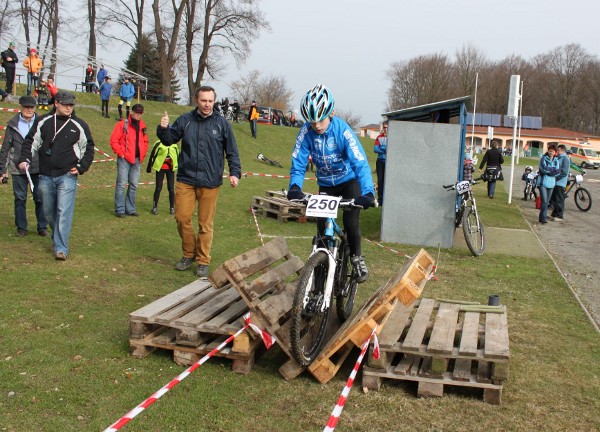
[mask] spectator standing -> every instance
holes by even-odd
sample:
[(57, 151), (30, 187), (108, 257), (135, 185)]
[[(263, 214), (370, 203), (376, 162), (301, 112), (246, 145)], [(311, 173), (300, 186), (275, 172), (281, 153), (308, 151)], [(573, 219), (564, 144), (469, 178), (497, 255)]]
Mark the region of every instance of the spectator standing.
[(256, 105), (256, 103), (253, 99), (248, 115), (248, 119), (250, 123), (250, 128), (253, 139), (257, 139), (257, 122), (259, 118), (259, 116)]
[(548, 147), (547, 153), (542, 156), (539, 165), (539, 172), (537, 181), (537, 185), (540, 192), (541, 200), (541, 206), (539, 216), (539, 222), (543, 224), (547, 224), (547, 212), (549, 201), (556, 183), (556, 176), (560, 173), (560, 169), (558, 159), (555, 157), (557, 148), (554, 144), (549, 144)]
[[(176, 265), (176, 269), (182, 271), (188, 269), (195, 260), (198, 265), (196, 272), (197, 277), (208, 277), (208, 267), (211, 261), (210, 253), (213, 237), (213, 225), (220, 188), (223, 182), (224, 159), (227, 159), (229, 171), (228, 181), (231, 186), (236, 187), (241, 176), (241, 166), (236, 141), (230, 124), (221, 116), (216, 114), (214, 110), (216, 95), (214, 88), (202, 85), (195, 93), (197, 109), (182, 115), (169, 127), (169, 113), (165, 112), (157, 129), (157, 135), (164, 145), (170, 146), (182, 141), (177, 174), (175, 201), (175, 217), (182, 242), (183, 257)], [(196, 238), (192, 222), (192, 215), (198, 202), (198, 220), (199, 230)]]
[(49, 97), (50, 97), (46, 82), (44, 79), (40, 79), (38, 84), (35, 88), (34, 94), (37, 99), (38, 107), (41, 109), (48, 111), (49, 101)]
[(55, 84), (52, 76), (49, 76), (46, 85), (50, 95), (49, 105), (54, 105), (54, 99), (57, 93), (58, 93), (58, 89)]
[(7, 50), (3, 51), (1, 55), (2, 62), (2, 66), (4, 67), (6, 75), (6, 85), (5, 89), (6, 93), (11, 94), (13, 93), (13, 86), (15, 77), (16, 69), (16, 65), (19, 61), (17, 56), (15, 52), (14, 53), (15, 44), (14, 42), (10, 42)]
[(148, 162), (147, 171), (149, 174), (153, 168), (156, 172), (155, 189), (153, 199), (153, 206), (151, 210), (151, 214), (158, 215), (158, 204), (164, 180), (166, 176), (169, 195), (170, 214), (174, 214), (175, 195), (174, 182), (175, 173), (178, 169), (179, 149), (177, 145), (166, 146), (159, 141), (155, 143)]
[(488, 179), (487, 190), (489, 199), (493, 199), (496, 185), (496, 180), (501, 179), (501, 165), (505, 162), (501, 152), (498, 148), (498, 143), (492, 140), (491, 147), (484, 155), (479, 167), (480, 172), (486, 165), (486, 175), (483, 177)]
[[(117, 157), (117, 175), (115, 191), (115, 214), (117, 217), (132, 216), (138, 216), (136, 208), (136, 195), (140, 174), (140, 166), (147, 152), (148, 146), (148, 137), (146, 125), (142, 118), (144, 107), (140, 104), (135, 104), (132, 108), (132, 112), (130, 116), (116, 124), (113, 130), (110, 140), (110, 144)], [(124, 193), (126, 182), (128, 185), (126, 193)]]
[(105, 78), (108, 74), (107, 70), (105, 69), (103, 64), (101, 64), (97, 72), (96, 77), (98, 83), (98, 87), (99, 87), (105, 82)]
[(52, 230), (54, 254), (56, 260), (65, 261), (69, 253), (69, 241), (73, 218), (78, 175), (83, 174), (90, 168), (94, 157), (94, 143), (88, 125), (74, 114), (75, 97), (70, 92), (60, 91), (55, 95), (55, 107), (51, 112), (37, 119), (24, 141), (18, 166), (22, 170), (27, 169), (36, 155), (39, 157), (39, 191), (43, 206), (44, 213)]
[(564, 218), (564, 213), (565, 191), (566, 189), (571, 161), (566, 152), (566, 146), (560, 143), (557, 147), (557, 154), (556, 158), (559, 165), (560, 172), (556, 177), (556, 183), (550, 199), (550, 205), (552, 206), (553, 210), (551, 214), (552, 220), (558, 222), (562, 222)]
[(382, 124), (382, 132), (377, 137), (374, 144), (374, 152), (378, 155), (376, 162), (377, 186), (378, 201), (380, 206), (383, 206), (384, 187), (385, 179), (386, 151), (387, 153), (387, 139), (388, 123), (387, 121)]
[(240, 110), (240, 106), (238, 100), (236, 99), (234, 99), (234, 101), (231, 106), (232, 106), (233, 117), (233, 121), (237, 123), (239, 122), (239, 118), (238, 118)]
[[(24, 237), (28, 231), (27, 214), (26, 210), (28, 183), (26, 173), (17, 167), (16, 162), (20, 156), (23, 143), (26, 136), (34, 124), (36, 117), (35, 110), (37, 101), (31, 96), (21, 96), (19, 100), (20, 112), (10, 119), (7, 125), (3, 144), (0, 150), (0, 176), (2, 180), (8, 177), (8, 171), (10, 171), (12, 178), (14, 201), (15, 224), (17, 228), (17, 237)], [(32, 192), (37, 222), (37, 231), (40, 236), (48, 237), (47, 221), (44, 215), (42, 203), (39, 193), (39, 163), (37, 155), (35, 155), (29, 168), (30, 176), (34, 187)]]
[(103, 118), (109, 118), (108, 110), (109, 106), (109, 102), (112, 91), (111, 77), (107, 74), (104, 78), (104, 82), (100, 86), (99, 90), (101, 101), (101, 110)]
[(37, 54), (37, 50), (31, 47), (29, 56), (26, 57), (23, 63), (23, 65), (27, 71), (27, 95), (31, 95), (32, 89), (34, 89), (37, 83), (41, 69), (44, 67), (42, 61)]
[(95, 75), (93, 67), (91, 63), (88, 63), (85, 73), (86, 92), (89, 93), (94, 92), (95, 88)]
[(115, 120), (119, 121), (123, 120), (122, 109), (122, 105), (126, 103), (126, 116), (128, 118), (132, 99), (135, 93), (134, 88), (130, 81), (130, 78), (126, 76), (122, 84), (119, 92), (120, 100), (118, 107), (119, 117)]

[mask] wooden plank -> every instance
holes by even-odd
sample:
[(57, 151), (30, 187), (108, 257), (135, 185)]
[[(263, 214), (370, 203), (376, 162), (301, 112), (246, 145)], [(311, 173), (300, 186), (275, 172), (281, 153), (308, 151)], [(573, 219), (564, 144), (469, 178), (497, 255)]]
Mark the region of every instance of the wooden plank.
[(489, 359), (509, 359), (509, 343), (507, 317), (506, 312), (502, 314), (486, 314), (485, 339), (484, 356)]
[(454, 368), (452, 372), (453, 379), (460, 381), (470, 381), (472, 375), (471, 368), (472, 361), (465, 359), (457, 359), (454, 364)]
[(286, 284), (285, 289), (282, 290), (276, 295), (271, 296), (267, 298), (255, 307), (260, 310), (268, 321), (270, 326), (276, 325), (281, 317), (286, 314), (291, 310), (296, 289), (296, 286), (291, 284)]
[(431, 316), (435, 302), (433, 299), (422, 299), (420, 303), (409, 330), (402, 344), (402, 350), (411, 351), (419, 351), (425, 335)]
[(282, 237), (278, 237), (265, 245), (252, 250), (227, 261), (222, 264), (223, 268), (228, 272), (231, 282), (239, 282), (256, 273), (262, 270), (273, 263), (281, 259), (288, 251), (286, 241)]
[[(226, 309), (218, 315), (203, 323), (196, 327), (198, 330), (211, 331), (221, 330), (230, 333), (238, 330), (243, 326), (238, 322), (231, 322), (240, 318), (249, 310), (246, 304), (241, 298), (239, 300), (232, 304)], [(232, 324), (227, 325), (228, 323)]]
[(239, 300), (239, 293), (233, 288), (229, 288), (225, 292), (218, 296), (213, 298), (205, 303), (203, 307), (194, 310), (178, 319), (174, 323), (175, 325), (185, 327), (195, 327), (219, 314), (220, 312), (224, 310), (233, 302)]
[(459, 351), (460, 355), (472, 356), (476, 356), (477, 352), (479, 335), (479, 328), (480, 314), (476, 312), (465, 312), (460, 342)]
[(193, 310), (199, 307), (211, 299), (225, 291), (225, 288), (214, 289), (211, 285), (210, 287), (200, 292), (194, 297), (179, 305), (158, 315), (154, 319), (155, 322), (164, 324), (168, 324), (172, 321), (182, 317)]
[(200, 292), (209, 288), (211, 284), (205, 281), (197, 280), (189, 284), (129, 314), (131, 319), (143, 321), (152, 319), (155, 316), (195, 296)]
[(397, 374), (404, 375), (408, 374), (412, 367), (414, 362), (415, 362), (415, 356), (412, 354), (404, 354), (402, 358), (398, 364), (394, 369), (393, 372)]
[(397, 342), (398, 342), (403, 332), (406, 325), (409, 321), (410, 316), (415, 306), (406, 306), (402, 303), (398, 303), (390, 315), (386, 324), (379, 335), (379, 343), (382, 348), (390, 347)]
[(259, 277), (252, 281), (251, 286), (246, 289), (249, 291), (249, 297), (255, 299), (260, 297), (271, 290), (275, 285), (283, 281), (300, 270), (304, 265), (301, 259), (295, 256), (268, 271)]
[(451, 354), (453, 349), (455, 332), (458, 320), (459, 306), (454, 304), (447, 304), (440, 304), (431, 335), (428, 346), (428, 352), (443, 354)]

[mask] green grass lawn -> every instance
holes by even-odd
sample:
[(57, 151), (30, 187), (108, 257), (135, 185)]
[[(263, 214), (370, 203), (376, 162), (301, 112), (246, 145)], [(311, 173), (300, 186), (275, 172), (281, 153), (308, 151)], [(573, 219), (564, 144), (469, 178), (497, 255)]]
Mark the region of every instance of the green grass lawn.
[[(193, 272), (178, 272), (172, 267), (181, 255), (180, 243), (173, 217), (168, 214), (168, 193), (164, 187), (157, 217), (150, 214), (153, 186), (138, 187), (139, 218), (118, 219), (113, 216), (113, 196), (116, 171), (114, 163), (96, 163), (80, 180), (68, 262), (56, 262), (51, 255), (50, 240), (33, 235), (17, 239), (13, 219), (11, 186), (0, 186), (0, 246), (1, 250), (0, 319), (0, 431), (101, 431), (184, 370), (173, 362), (171, 352), (156, 352), (141, 360), (128, 356), (129, 313), (195, 280)], [(483, 404), (480, 390), (448, 389), (441, 399), (417, 399), (415, 383), (385, 381), (380, 392), (362, 393), (359, 378), (338, 424), (338, 430), (426, 430), (590, 431), (600, 429), (600, 340), (550, 260), (488, 254), (474, 259), (467, 250), (441, 250), (437, 281), (428, 282), (424, 296), (486, 302), (489, 294), (499, 294), (508, 311), (511, 351), (510, 376), (504, 387), (501, 406)], [(258, 360), (252, 372), (244, 376), (232, 373), (230, 360), (212, 359), (122, 429), (133, 431), (227, 431), (322, 430), (356, 359), (355, 354), (328, 385), (320, 385), (309, 373), (287, 383), (277, 371), (287, 358), (276, 346)], [(215, 227), (213, 266), (260, 245), (249, 209), (253, 196), (288, 186), (285, 179), (248, 176), (238, 188), (222, 187)], [(233, 124), (244, 171), (287, 175), (296, 129), (258, 125), (258, 140), (251, 139), (248, 123)], [(363, 246), (372, 276), (359, 290), (358, 303), (364, 300), (402, 266), (406, 258), (366, 242)], [(478, 201), (485, 225), (520, 229), (527, 227), (516, 207), (506, 205), (504, 188), (498, 187), (498, 199)], [(112, 154), (107, 139), (116, 122), (101, 118), (99, 110), (79, 108), (76, 112), (90, 124), (98, 148)], [(259, 218), (260, 229), (265, 235), (308, 236), (314, 234), (315, 224), (284, 223)], [(363, 212), (361, 224), (365, 238), (378, 240), (381, 208)], [(152, 136), (166, 104), (148, 102), (144, 116)], [(291, 251), (304, 259), (309, 254), (309, 240), (288, 239)], [(282, 163), (284, 168), (269, 167), (255, 158), (259, 152)], [(98, 96), (78, 93), (78, 103), (99, 106)], [(413, 246), (388, 244), (409, 255), (419, 250)], [(372, 167), (375, 160), (371, 140), (364, 141)], [(166, 110), (176, 116), (190, 108), (171, 105)], [(485, 196), (483, 183), (476, 188), (477, 198)], [(143, 170), (141, 183), (155, 180)], [(34, 224), (33, 205), (29, 203), (29, 223)], [(1, 125), (13, 114), (0, 112)], [(306, 190), (317, 190), (313, 182), (307, 182)], [(437, 259), (438, 250), (428, 250)]]

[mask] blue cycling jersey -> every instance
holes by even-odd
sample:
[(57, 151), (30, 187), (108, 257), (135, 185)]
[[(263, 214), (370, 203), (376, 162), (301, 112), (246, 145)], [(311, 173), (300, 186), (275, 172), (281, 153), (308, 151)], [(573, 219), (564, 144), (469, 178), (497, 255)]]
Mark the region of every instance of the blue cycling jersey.
[(318, 185), (326, 187), (336, 186), (347, 182), (356, 179), (361, 187), (361, 194), (374, 193), (374, 185), (370, 167), (364, 149), (349, 125), (338, 117), (332, 117), (330, 124), (325, 132), (320, 135), (315, 132), (307, 122), (303, 125), (297, 137), (292, 157), (289, 188), (295, 184), (302, 188), (308, 160), (310, 155), (315, 166)]

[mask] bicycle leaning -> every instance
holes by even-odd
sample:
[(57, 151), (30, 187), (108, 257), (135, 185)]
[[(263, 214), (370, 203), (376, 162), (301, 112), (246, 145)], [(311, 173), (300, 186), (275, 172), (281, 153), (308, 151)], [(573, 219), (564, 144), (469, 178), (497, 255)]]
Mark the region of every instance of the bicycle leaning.
[(312, 242), (312, 252), (300, 273), (293, 301), (290, 333), (292, 355), (300, 365), (308, 366), (315, 360), (322, 347), (328, 327), (334, 297), (338, 318), (343, 322), (348, 319), (352, 312), (357, 286), (357, 275), (351, 263), (349, 246), (346, 233), (337, 224), (335, 219), (339, 207), (343, 210), (362, 207), (354, 204), (354, 199), (345, 199), (323, 195), (307, 195), (301, 200), (292, 200), (307, 204), (307, 215), (320, 210), (328, 213), (323, 234), (314, 236)]
[(485, 248), (485, 240), (484, 227), (479, 217), (475, 198), (472, 191), (472, 185), (478, 183), (475, 181), (459, 181), (454, 184), (442, 186), (447, 190), (455, 190), (457, 195), (455, 215), (455, 229), (462, 225), (465, 240), (469, 249), (474, 256), (479, 256), (483, 255)]
[(569, 179), (566, 187), (564, 196), (566, 200), (570, 191), (575, 187), (574, 197), (575, 203), (578, 209), (583, 212), (586, 212), (590, 210), (592, 205), (592, 199), (591, 195), (587, 189), (581, 186), (585, 172), (582, 169), (581, 174), (574, 175), (569, 172)]

